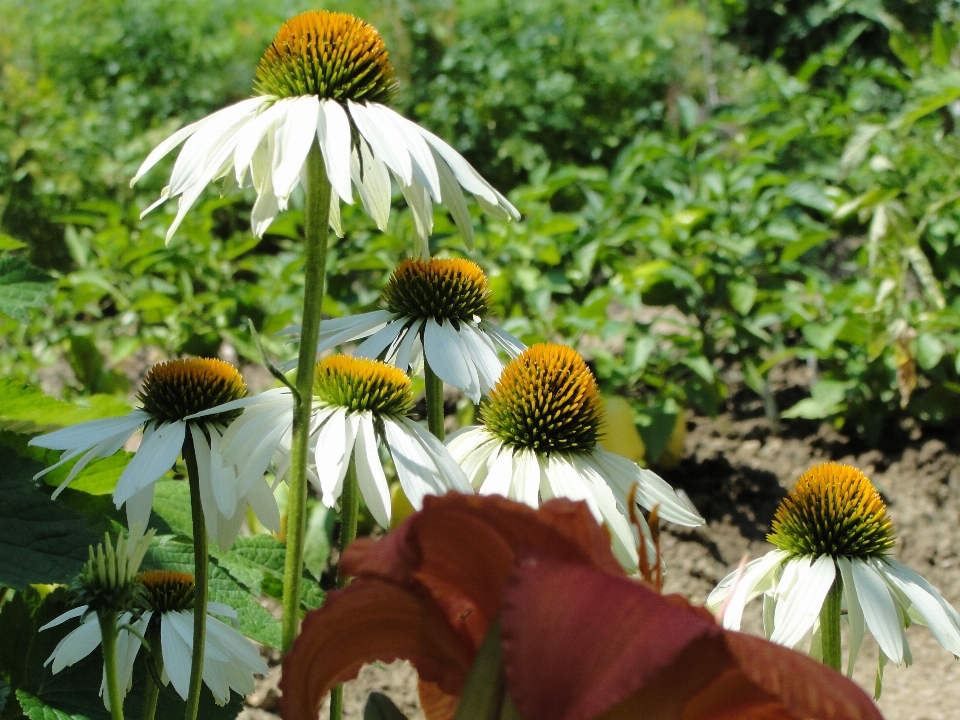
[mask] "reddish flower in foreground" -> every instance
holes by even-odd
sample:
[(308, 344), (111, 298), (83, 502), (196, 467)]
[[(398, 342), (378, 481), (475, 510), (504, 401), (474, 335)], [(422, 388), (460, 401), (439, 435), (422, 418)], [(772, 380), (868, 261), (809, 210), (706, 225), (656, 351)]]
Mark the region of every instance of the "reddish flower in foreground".
[[(426, 498), (424, 508), (379, 542), (359, 541), (344, 554), (343, 571), (356, 579), (344, 590), (330, 593), (324, 607), (308, 614), (301, 634), (284, 662), (281, 706), (284, 720), (315, 720), (322, 697), (337, 683), (354, 678), (365, 663), (405, 658), (415, 664), (421, 679), (421, 696), (428, 719), (452, 718), (462, 693), (476, 690), (478, 673), (470, 670), (494, 659), (494, 674), (505, 678), (506, 702), (524, 720), (576, 720), (644, 717), (653, 720), (882, 720), (879, 711), (862, 691), (843, 676), (801, 654), (758, 638), (722, 629), (709, 614), (678, 596), (663, 596), (626, 577), (611, 552), (609, 537), (584, 504), (555, 499), (536, 510), (497, 496), (480, 497), (452, 494), (439, 498)], [(483, 643), (492, 627), (491, 636), (499, 644)]]

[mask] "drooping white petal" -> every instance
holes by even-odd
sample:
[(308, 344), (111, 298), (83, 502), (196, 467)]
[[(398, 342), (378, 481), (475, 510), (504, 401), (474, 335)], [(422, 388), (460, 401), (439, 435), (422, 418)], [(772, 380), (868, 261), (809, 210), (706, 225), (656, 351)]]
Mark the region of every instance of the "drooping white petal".
[(85, 450), (124, 433), (127, 439), (140, 427), (150, 420), (150, 416), (142, 410), (134, 410), (124, 416), (84, 422), (33, 438), (29, 441), (28, 445), (57, 450)]
[(238, 136), (233, 161), (235, 178), (238, 185), (244, 187), (246, 175), (250, 168), (265, 136), (272, 135), (276, 127), (284, 115), (289, 104), (289, 99), (282, 99), (246, 123)]
[(877, 570), (862, 560), (854, 558), (851, 562), (852, 575), (858, 599), (860, 603), (867, 626), (885, 654), (898, 665), (903, 661), (902, 626), (891, 594), (883, 579)]
[(357, 431), (356, 418), (347, 414), (346, 410), (338, 408), (330, 416), (321, 428), (317, 437), (315, 461), (323, 495), (323, 503), (331, 508), (339, 496), (338, 488), (342, 487), (342, 483), (348, 467), (349, 460), (353, 452)]
[(354, 460), (359, 488), (369, 510), (380, 527), (389, 528), (391, 515), (391, 501), (389, 488), (377, 450), (377, 441), (371, 414), (360, 412)]
[(138, 450), (122, 473), (115, 489), (113, 499), (118, 508), (138, 491), (153, 483), (173, 466), (181, 452), (186, 432), (186, 424), (183, 420), (160, 425), (149, 437), (145, 436)]
[[(821, 556), (810, 562), (810, 558), (797, 558), (788, 562), (776, 592), (783, 594), (777, 604), (775, 616), (775, 626), (771, 641), (789, 647), (795, 647), (812, 627), (819, 614), (826, 596), (835, 579), (836, 571), (833, 559), (828, 556)], [(792, 585), (781, 591), (788, 569), (793, 569)]]
[[(235, 483), (222, 483), (222, 463), (219, 457), (219, 446), (220, 436), (214, 427), (210, 427), (211, 438), (208, 440), (196, 423), (190, 423), (189, 428), (195, 452), (200, 483), (209, 487), (219, 512), (223, 515), (229, 517), (233, 515), (236, 510), (237, 500)], [(211, 445), (217, 445), (215, 461)], [(220, 466), (215, 468), (215, 464)]]
[[(251, 230), (256, 237), (262, 237), (264, 233), (280, 210), (280, 203), (272, 183), (272, 172), (268, 172), (264, 175), (262, 186), (258, 188), (258, 194), (251, 212)], [(273, 145), (271, 141), (269, 149), (273, 150)]]
[(376, 359), (394, 342), (402, 331), (406, 323), (406, 319), (401, 317), (392, 321), (369, 337), (353, 352), (354, 356), (363, 358)]
[(960, 655), (960, 624), (955, 610), (928, 581), (910, 568), (891, 558), (885, 557), (873, 560), (873, 566), (887, 582), (901, 591), (909, 600), (912, 605), (910, 615), (927, 625), (939, 643), (946, 649), (955, 655)]
[[(122, 448), (132, 434), (124, 432), (102, 441), (90, 450), (74, 464), (67, 476), (58, 486), (51, 497), (55, 500), (60, 495), (86, 466), (89, 462), (96, 458), (110, 457)], [(36, 475), (35, 480), (73, 457), (75, 453), (65, 453), (64, 457), (56, 464)]]
[(340, 208), (340, 198), (335, 194), (331, 194), (328, 221), (329, 226), (338, 238), (344, 238), (344, 233), (342, 226)]
[(443, 326), (439, 325), (433, 317), (426, 319), (424, 330), (424, 353), (428, 364), (435, 374), (443, 381), (460, 389), (475, 402), (479, 402), (479, 382), (474, 368), (472, 372), (463, 356), (463, 350), (455, 331), (450, 327), (450, 333), (443, 328), (450, 322), (445, 320)]
[[(117, 669), (117, 681), (123, 695), (132, 688), (133, 671), (137, 655), (141, 646), (140, 638), (135, 634), (126, 630), (121, 629), (118, 633), (116, 649)], [(146, 610), (138, 621), (131, 623), (132, 617), (130, 613), (123, 613), (118, 619), (118, 628), (129, 623), (141, 636), (145, 635), (152, 612)], [(104, 693), (105, 705), (108, 700), (108, 694)], [(104, 677), (104, 686), (106, 685)]]
[(45, 664), (52, 663), (51, 672), (58, 673), (65, 667), (70, 666), (86, 657), (96, 649), (101, 644), (101, 633), (98, 619), (95, 613), (87, 617), (81, 625), (66, 636), (61, 640)]
[(320, 103), (322, 112), (318, 120), (316, 131), (328, 178), (336, 194), (348, 204), (353, 204), (351, 181), (351, 130), (346, 113), (338, 102), (333, 100), (324, 100)]
[(423, 186), (417, 183), (407, 185), (400, 183), (401, 190), (413, 217), (415, 246), (413, 254), (414, 258), (426, 261), (430, 259), (429, 245), (428, 240), (433, 231), (433, 209), (429, 194)]
[(145, 532), (149, 523), (155, 491), (155, 482), (150, 484), (134, 493), (125, 503), (125, 509), (128, 527), (131, 535), (141, 534)]
[(408, 433), (419, 442), (420, 446), (426, 451), (438, 473), (438, 484), (444, 489), (434, 494), (443, 494), (447, 489), (470, 494), (474, 491), (464, 472), (457, 462), (452, 458), (447, 449), (441, 442), (421, 425), (406, 417), (399, 417), (398, 422)]
[(485, 395), (495, 386), (502, 372), (504, 366), (498, 358), (490, 340), (484, 336), (481, 332), (468, 323), (462, 322), (460, 326), (459, 334), (470, 359), (476, 367), (480, 383), (481, 393)]
[(862, 608), (857, 595), (852, 572), (851, 561), (847, 557), (839, 556), (837, 562), (843, 585), (843, 596), (847, 611), (846, 616), (848, 625), (850, 629), (850, 645), (846, 672), (848, 677), (852, 677), (856, 661), (861, 647), (866, 625)]
[(225, 118), (232, 118), (236, 116), (244, 116), (255, 113), (261, 105), (273, 99), (269, 96), (260, 96), (248, 99), (222, 109), (206, 117), (179, 130), (160, 143), (147, 157), (141, 165), (130, 184), (132, 186), (158, 162), (182, 142), (209, 124), (219, 123)]
[(489, 203), (496, 204), (498, 199), (493, 187), (483, 179), (480, 175), (460, 154), (444, 141), (420, 126), (415, 126), (417, 130), (426, 141), (436, 152), (446, 164), (460, 185), (479, 199), (483, 198)]
[(40, 633), (41, 632), (60, 625), (68, 620), (80, 617), (89, 610), (87, 605), (82, 605), (69, 610), (39, 628)]
[(185, 420), (195, 419), (212, 415), (218, 415), (224, 412), (240, 409), (244, 409), (264, 404), (275, 403), (282, 401), (282, 397), (292, 398), (290, 391), (286, 388), (274, 388), (265, 391), (257, 395), (249, 396), (235, 400), (186, 416)]
[(393, 125), (380, 122), (376, 112), (369, 105), (354, 103), (348, 100), (347, 104), (349, 112), (360, 134), (369, 144), (374, 154), (384, 162), (403, 184), (410, 185), (413, 179), (412, 162), (402, 137)]
[(496, 448), (497, 452), (491, 454), (487, 461), (487, 472), (479, 488), (477, 488), (479, 494), (484, 496), (496, 494), (513, 499), (512, 486), (514, 459), (514, 453), (512, 449), (504, 445), (498, 445)]
[(651, 510), (656, 504), (660, 518), (665, 520), (689, 527), (697, 527), (704, 523), (704, 519), (688, 507), (669, 484), (654, 473), (621, 456), (608, 452), (598, 445), (591, 454), (591, 458), (602, 470), (617, 492), (627, 497), (636, 482), (635, 499), (644, 509)]
[(321, 110), (318, 98), (312, 95), (298, 96), (288, 106), (283, 121), (278, 128), (277, 149), (281, 159), (273, 171), (273, 183), (277, 196), (287, 199), (298, 182), (300, 171), (304, 164), (317, 132), (318, 120)]
[(710, 610), (717, 610), (730, 595), (723, 617), (723, 627), (732, 630), (739, 630), (745, 605), (755, 598), (771, 589), (774, 585), (776, 574), (780, 567), (788, 558), (787, 552), (776, 550), (746, 564), (735, 587), (733, 583), (737, 576), (737, 570), (731, 573), (721, 581), (708, 597), (706, 605)]
[(432, 150), (438, 173), (442, 200), (450, 212), (457, 227), (460, 231), (467, 249), (473, 251), (475, 244), (475, 239), (472, 219), (463, 196), (462, 190), (453, 173), (447, 165), (434, 150)]
[(359, 142), (359, 156), (353, 151), (351, 158), (351, 177), (358, 190), (363, 205), (366, 211), (374, 220), (381, 231), (387, 230), (391, 205), (391, 185), (389, 173), (385, 164), (370, 151), (367, 142)]
[(245, 501), (249, 504), (258, 520), (263, 527), (278, 534), (281, 530), (281, 518), (277, 501), (266, 480), (261, 478), (260, 482), (256, 482), (244, 496)]
[(405, 372), (410, 368), (412, 350), (423, 325), (423, 320), (414, 320), (405, 330), (393, 356), (389, 361)]
[(161, 645), (165, 671), (176, 692), (185, 700), (188, 694), (192, 657), (191, 646), (179, 630), (184, 628), (192, 634), (193, 611), (164, 613), (160, 624), (161, 634)]
[(425, 187), (429, 192), (435, 202), (439, 203), (441, 199), (441, 189), (437, 166), (432, 153), (422, 136), (418, 133), (416, 125), (389, 108), (372, 102), (368, 107), (374, 114), (378, 116), (381, 123), (388, 124), (397, 130), (412, 160), (413, 175), (416, 182)]
[(464, 427), (446, 438), (445, 445), (452, 458), (461, 466), (469, 482), (474, 489), (479, 488), (486, 478), (488, 468), (493, 456), (498, 453), (502, 442), (482, 427)]
[(496, 325), (487, 321), (480, 322), (480, 329), (489, 336), (491, 337), (513, 357), (516, 357), (526, 349), (525, 345), (512, 335)]

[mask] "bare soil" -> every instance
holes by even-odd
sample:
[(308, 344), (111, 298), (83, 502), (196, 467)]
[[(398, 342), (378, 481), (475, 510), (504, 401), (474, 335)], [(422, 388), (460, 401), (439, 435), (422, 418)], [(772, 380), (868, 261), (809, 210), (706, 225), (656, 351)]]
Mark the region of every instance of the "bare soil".
[[(663, 549), (667, 567), (664, 591), (683, 593), (700, 604), (714, 586), (746, 555), (754, 559), (772, 549), (765, 539), (775, 509), (799, 475), (816, 463), (832, 460), (852, 464), (864, 470), (885, 497), (900, 540), (894, 555), (928, 579), (956, 607), (960, 607), (960, 427), (922, 430), (907, 420), (886, 432), (881, 448), (872, 448), (828, 425), (805, 421), (784, 422), (775, 434), (759, 400), (748, 392), (738, 390), (727, 399), (725, 413), (714, 419), (688, 415), (686, 454), (678, 468), (660, 473), (673, 485), (684, 490), (707, 521), (706, 527), (694, 531), (665, 526)], [(960, 662), (940, 647), (926, 628), (915, 626), (906, 631), (915, 660), (911, 668), (887, 666), (879, 706), (887, 720), (956, 720), (960, 715)], [(375, 690), (387, 693), (410, 718), (423, 718), (416, 695), (416, 674), (407, 662), (365, 667), (359, 678), (347, 685), (344, 717), (360, 719), (365, 695)], [(277, 668), (249, 701), (244, 720), (275, 720)], [(878, 648), (868, 636), (861, 653), (854, 679), (869, 693), (873, 692)], [(745, 630), (760, 632), (760, 602), (755, 602), (745, 613)], [(778, 394), (778, 404), (783, 408), (798, 400), (782, 396), (796, 389)]]

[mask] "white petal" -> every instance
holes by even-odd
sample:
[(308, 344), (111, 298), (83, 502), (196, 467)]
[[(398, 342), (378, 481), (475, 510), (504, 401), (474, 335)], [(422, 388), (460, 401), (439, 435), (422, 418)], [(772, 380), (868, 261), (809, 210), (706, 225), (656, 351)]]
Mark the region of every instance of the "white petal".
[(433, 231), (433, 209), (429, 194), (423, 186), (417, 183), (407, 185), (400, 183), (401, 190), (413, 216), (415, 241), (415, 248), (414, 257), (423, 260), (429, 260), (430, 256), (428, 240)]
[(444, 490), (435, 494), (442, 494), (448, 489), (469, 494), (473, 494), (473, 489), (464, 472), (457, 462), (453, 459), (446, 447), (440, 441), (421, 425), (406, 417), (399, 417), (398, 421), (408, 433), (414, 437), (430, 457), (440, 476), (439, 482)]
[[(96, 458), (110, 457), (123, 447), (131, 435), (125, 432), (107, 439), (101, 442), (90, 450), (74, 464), (68, 475), (58, 486), (51, 497), (55, 500), (60, 494), (85, 467), (91, 461)], [(73, 457), (76, 453), (68, 453), (56, 464), (37, 474), (35, 479), (43, 475)]]
[(72, 665), (92, 653), (101, 644), (101, 633), (99, 623), (96, 615), (92, 614), (76, 629), (63, 638), (47, 661), (48, 663), (52, 660), (52, 672), (57, 673), (65, 667)]
[(340, 206), (340, 198), (335, 194), (331, 194), (328, 221), (329, 226), (338, 238), (344, 238), (344, 233), (341, 219)]
[(428, 494), (441, 495), (446, 490), (441, 481), (435, 465), (430, 456), (417, 440), (405, 431), (403, 427), (389, 418), (384, 418), (384, 427), (388, 448), (393, 459), (398, 478), (405, 495), (416, 510), (422, 509), (423, 497)]
[(260, 482), (255, 483), (249, 491), (243, 497), (250, 506), (261, 525), (270, 531), (278, 533), (281, 531), (281, 517), (276, 498), (267, 482), (261, 478)]
[(889, 589), (878, 571), (861, 560), (853, 559), (851, 563), (852, 575), (858, 599), (861, 605), (867, 626), (885, 654), (898, 665), (903, 661), (902, 626)]
[(839, 556), (837, 561), (843, 584), (843, 596), (847, 611), (846, 616), (848, 625), (850, 629), (850, 644), (847, 667), (847, 676), (852, 678), (853, 672), (865, 632), (865, 621), (863, 611), (858, 598), (853, 578), (850, 558)]
[(478, 330), (468, 323), (462, 322), (460, 326), (459, 334), (468, 355), (476, 367), (480, 382), (480, 390), (485, 396), (495, 386), (502, 372), (504, 366), (497, 356), (491, 342)]
[(929, 628), (939, 643), (946, 649), (955, 655), (960, 655), (960, 628), (958, 624), (956, 612), (927, 580), (908, 567), (891, 558), (886, 557), (881, 560), (874, 560), (875, 566), (886, 581), (900, 590), (912, 602), (911, 615), (915, 611)]
[(125, 510), (127, 518), (127, 525), (131, 535), (141, 534), (146, 531), (149, 523), (155, 491), (155, 484), (151, 483), (133, 494), (125, 503)]
[(28, 445), (57, 450), (83, 450), (123, 434), (127, 439), (141, 426), (150, 420), (150, 416), (142, 410), (135, 410), (124, 416), (84, 422), (33, 438), (29, 441)]
[(359, 415), (359, 427), (357, 432), (356, 451), (354, 457), (356, 472), (359, 488), (368, 508), (376, 521), (381, 527), (390, 528), (391, 504), (390, 492), (377, 449), (377, 441), (371, 415), (367, 412)]
[(41, 632), (60, 625), (68, 620), (75, 618), (80, 617), (87, 612), (88, 606), (86, 605), (82, 605), (67, 611), (51, 621), (42, 626), (39, 630)]
[(355, 357), (374, 359), (378, 358), (383, 352), (387, 348), (394, 342), (402, 331), (406, 324), (407, 320), (402, 317), (392, 321), (365, 340), (353, 353)]
[(237, 496), (236, 477), (230, 472), (224, 473), (223, 463), (220, 449), (221, 437), (218, 431), (214, 427), (209, 427), (210, 438), (209, 442), (199, 427), (195, 423), (191, 423), (190, 428), (201, 482), (209, 486), (219, 512), (226, 517), (233, 516), (237, 508)]
[(375, 111), (365, 104), (359, 104), (348, 101), (348, 109), (361, 135), (369, 144), (375, 156), (381, 159), (397, 176), (406, 185), (410, 185), (413, 179), (412, 165), (410, 155), (400, 134), (392, 124), (382, 122)]
[(350, 457), (353, 452), (357, 429), (357, 421), (342, 409), (337, 409), (322, 426), (317, 437), (315, 460), (317, 473), (320, 478), (323, 495), (323, 502), (331, 508), (339, 496), (338, 488), (342, 486), (343, 478), (346, 473)]
[(145, 437), (136, 453), (122, 473), (118, 481), (113, 498), (118, 508), (138, 491), (153, 483), (173, 466), (181, 452), (186, 432), (186, 424), (183, 420), (160, 425), (149, 438)]
[(506, 446), (499, 446), (499, 453), (488, 460), (488, 470), (482, 485), (477, 489), (480, 495), (488, 495), (497, 494), (514, 499), (512, 489), (513, 480), (514, 452)]
[(262, 237), (264, 233), (280, 210), (280, 204), (272, 183), (272, 173), (267, 173), (264, 178), (262, 186), (258, 190), (258, 195), (251, 212), (251, 230), (256, 237)]
[[(612, 537), (612, 549), (619, 562), (630, 571), (635, 571), (638, 564), (637, 544), (639, 539), (627, 519), (624, 508), (620, 506), (613, 492), (595, 466), (582, 457), (572, 456), (570, 461), (574, 470), (582, 479), (590, 496), (587, 504), (595, 508), (595, 517), (599, 514), (598, 520), (606, 525)], [(643, 526), (647, 541), (648, 557), (652, 562), (656, 559), (651, 537), (644, 521)]]
[(328, 178), (336, 194), (348, 204), (353, 204), (351, 181), (351, 131), (347, 114), (338, 102), (324, 99), (321, 103), (322, 112), (317, 125), (317, 135), (323, 156)]
[[(473, 374), (463, 356), (463, 350), (455, 331), (449, 333), (431, 317), (426, 320), (424, 332), (424, 346), (426, 361), (435, 374), (443, 381), (461, 390), (475, 401), (479, 401), (479, 383), (474, 369)], [(445, 319), (444, 326), (449, 323)], [(457, 336), (455, 341), (451, 336)]]
[(320, 102), (316, 96), (308, 95), (295, 98), (288, 106), (282, 122), (278, 128), (277, 149), (281, 159), (273, 171), (273, 183), (277, 197), (288, 198), (299, 179), (300, 171), (304, 164), (317, 132), (318, 120), (320, 113)]
[(268, 133), (272, 136), (279, 122), (284, 115), (291, 101), (290, 99), (281, 99), (260, 114), (246, 123), (238, 136), (233, 160), (236, 182), (242, 187), (245, 181), (245, 177), (259, 149), (264, 138)]
[(453, 173), (445, 162), (432, 150), (438, 172), (442, 200), (450, 212), (468, 250), (474, 250), (474, 230), (472, 220), (460, 187)]
[(703, 524), (704, 520), (684, 503), (669, 484), (653, 472), (644, 468), (640, 468), (636, 463), (597, 446), (590, 456), (602, 470), (617, 492), (626, 498), (636, 482), (635, 500), (645, 509), (650, 510), (656, 505), (660, 517), (665, 520), (689, 527), (696, 527)]
[(540, 483), (541, 479), (540, 466), (535, 453), (525, 449), (515, 453), (515, 461), (513, 477), (514, 492), (518, 501), (533, 507), (538, 507), (540, 499)]
[(184, 621), (181, 616), (189, 616), (188, 622), (192, 629), (192, 613), (167, 612), (163, 614), (161, 622), (161, 650), (164, 662), (164, 669), (176, 692), (184, 699), (188, 696), (192, 657), (191, 646), (178, 630), (177, 625)]
[(414, 179), (428, 190), (434, 201), (439, 203), (441, 199), (441, 189), (437, 166), (430, 148), (419, 133), (416, 125), (386, 106), (371, 103), (368, 107), (372, 112), (376, 113), (384, 124), (389, 124), (398, 131), (412, 160)]
[(216, 406), (207, 410), (201, 411), (185, 417), (185, 421), (211, 415), (217, 415), (227, 411), (252, 407), (265, 404), (283, 402), (284, 397), (289, 398), (293, 397), (287, 388), (273, 388), (257, 395), (245, 397)]
[(209, 124), (218, 123), (225, 117), (241, 116), (254, 113), (263, 103), (273, 99), (268, 96), (258, 96), (224, 108), (206, 117), (179, 130), (159, 144), (146, 158), (131, 181), (131, 186), (179, 144)]
[(387, 230), (392, 198), (390, 177), (386, 166), (381, 160), (373, 155), (365, 141), (359, 143), (359, 158), (355, 151), (351, 156), (351, 178), (357, 186), (363, 206), (367, 212), (375, 221), (381, 232)]
[[(826, 596), (835, 579), (836, 571), (833, 559), (828, 556), (821, 556), (810, 562), (810, 558), (799, 558), (788, 562), (783, 576), (787, 578), (787, 569), (793, 569), (793, 581), (776, 605), (775, 627), (771, 640), (786, 647), (795, 647), (812, 627), (819, 614)], [(784, 583), (783, 577), (776, 590), (779, 594)]]
[(447, 143), (420, 126), (415, 126), (417, 130), (431, 147), (438, 153), (449, 168), (459, 184), (478, 198), (484, 198), (488, 203), (497, 204), (498, 200), (497, 194), (491, 185), (485, 181), (475, 169), (458, 153)]
[[(776, 550), (746, 564), (727, 605), (723, 618), (723, 627), (732, 630), (739, 630), (745, 605), (753, 599), (773, 588), (776, 574), (780, 567), (787, 559), (788, 555), (782, 551)], [(715, 611), (724, 603), (738, 572), (734, 571), (722, 580), (708, 597), (706, 605), (710, 610)]]
[(517, 356), (526, 349), (525, 345), (512, 335), (493, 323), (482, 321), (480, 325), (481, 330), (491, 337), (513, 357)]

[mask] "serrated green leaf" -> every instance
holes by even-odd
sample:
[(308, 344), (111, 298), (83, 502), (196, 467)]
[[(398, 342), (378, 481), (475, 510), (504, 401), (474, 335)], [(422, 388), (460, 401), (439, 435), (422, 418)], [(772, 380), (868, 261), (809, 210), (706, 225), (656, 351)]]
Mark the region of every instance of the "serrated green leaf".
[(87, 558), (87, 546), (98, 541), (98, 537), (92, 533), (86, 520), (39, 489), (32, 476), (43, 468), (40, 464), (17, 455), (7, 448), (0, 447), (0, 494), (3, 498), (0, 508), (0, 586), (22, 590), (29, 584), (69, 582), (78, 572)]
[(90, 720), (87, 716), (79, 714), (69, 714), (48, 706), (31, 694), (18, 689), (16, 695), (25, 716), (31, 720)]
[[(280, 647), (280, 622), (269, 613), (256, 599), (248, 589), (244, 587), (220, 566), (217, 559), (213, 558), (210, 563), (210, 578), (209, 582), (210, 600), (226, 604), (238, 612), (239, 631), (248, 637), (271, 647)], [(195, 569), (192, 545), (167, 536), (155, 538), (142, 566), (144, 569), (169, 570), (193, 574)]]
[(29, 317), (25, 308), (42, 307), (56, 282), (51, 276), (22, 259), (15, 257), (2, 257), (0, 261), (0, 312), (22, 322), (29, 322)]
[(92, 395), (74, 404), (49, 397), (36, 387), (7, 378), (0, 378), (0, 429), (22, 434), (37, 434), (86, 421), (118, 416), (129, 412), (130, 406), (121, 398), (110, 395)]
[(154, 500), (150, 525), (161, 535), (177, 535), (192, 539), (192, 516), (189, 487), (187, 482), (172, 480), (160, 480), (155, 483)]
[[(282, 591), (286, 546), (271, 535), (256, 535), (251, 537), (238, 537), (229, 553), (217, 557), (218, 564), (255, 594), (263, 592), (276, 596), (276, 590)], [(302, 580), (301, 603), (306, 610), (314, 609), (322, 604), (325, 595), (314, 578), (304, 571)], [(269, 583), (270, 577), (278, 582)]]

